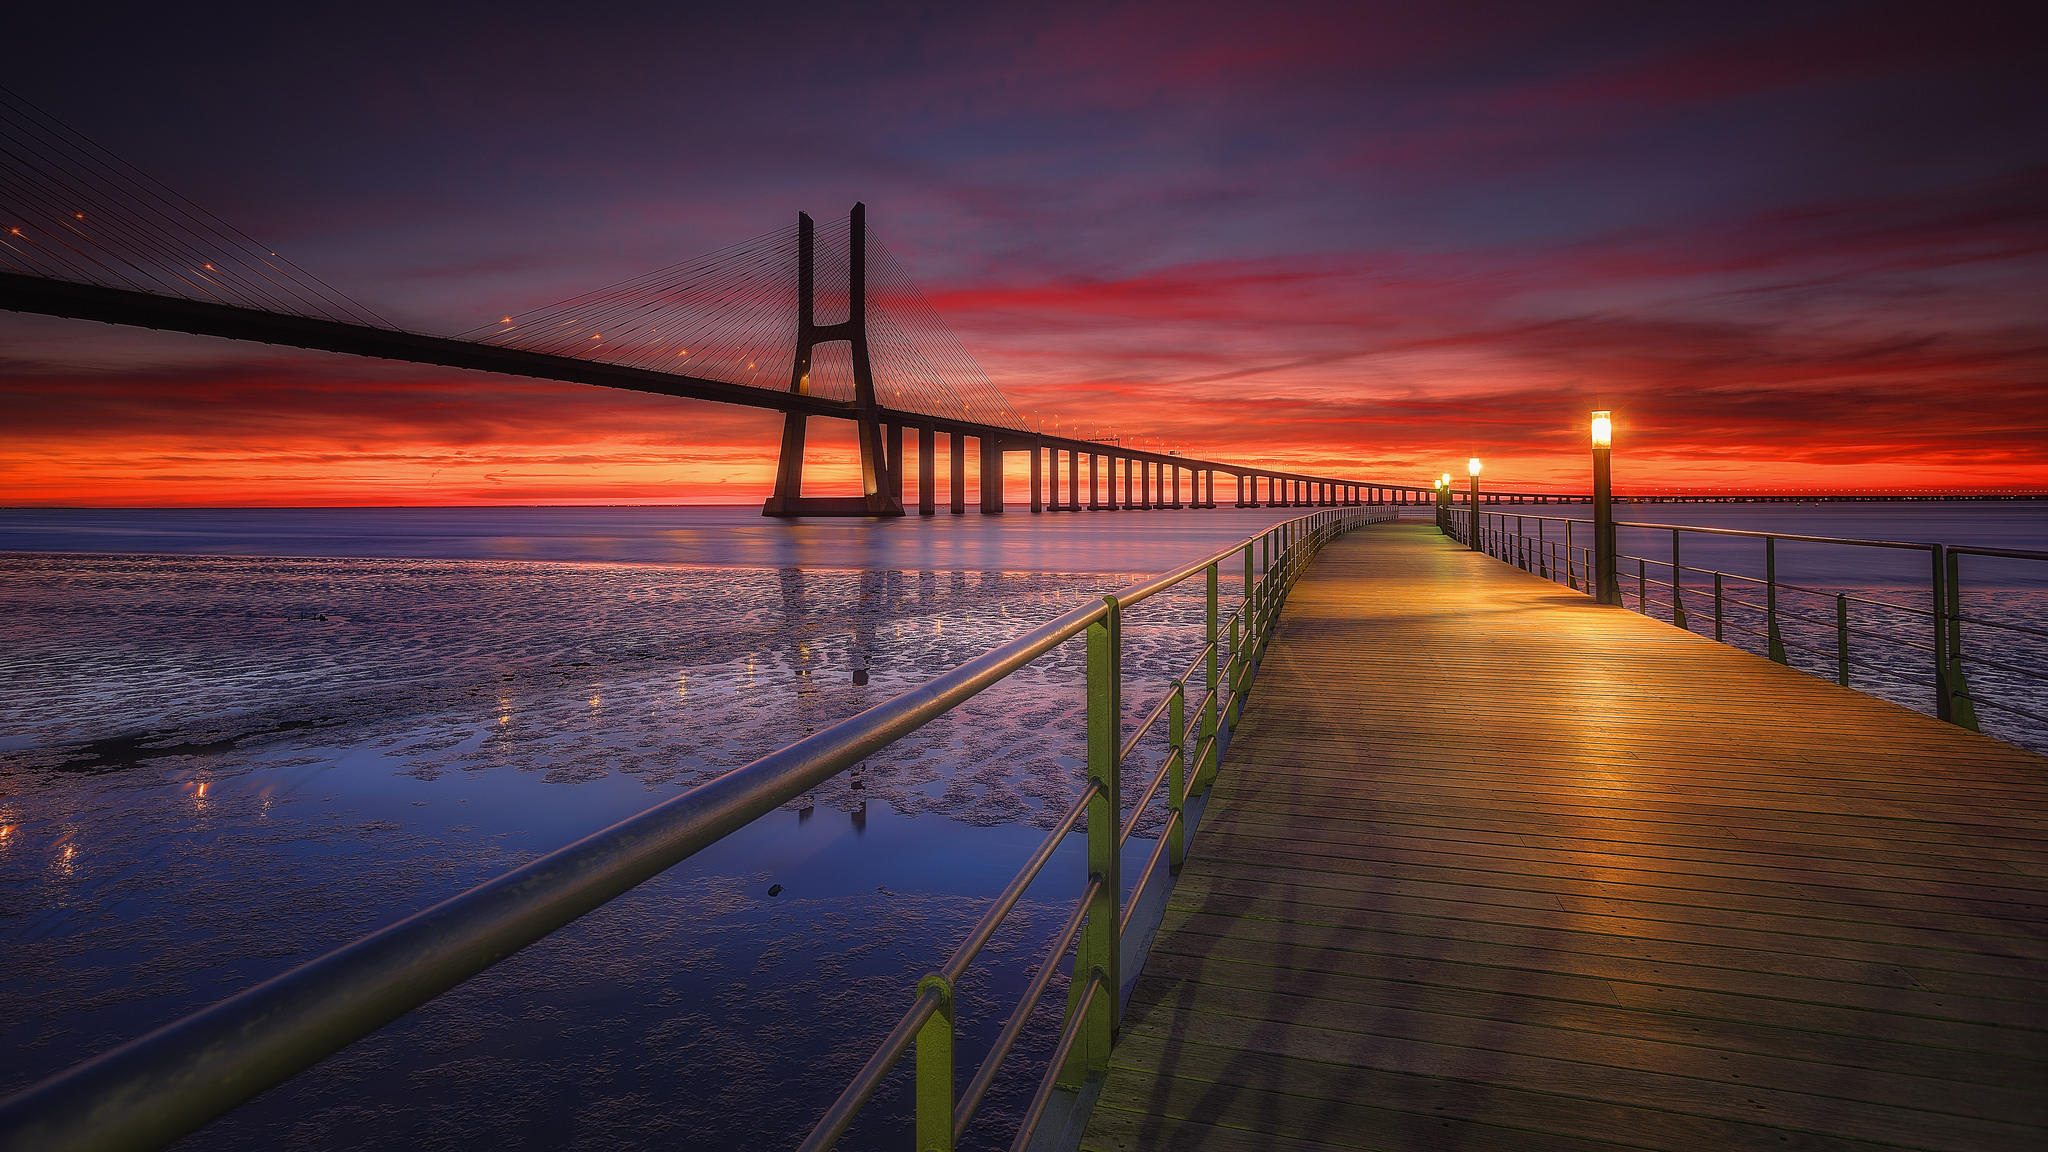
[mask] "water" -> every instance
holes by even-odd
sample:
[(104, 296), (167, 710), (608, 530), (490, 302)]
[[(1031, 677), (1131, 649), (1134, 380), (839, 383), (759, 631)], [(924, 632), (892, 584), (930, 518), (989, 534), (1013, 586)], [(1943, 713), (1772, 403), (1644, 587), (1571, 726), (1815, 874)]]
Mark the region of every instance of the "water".
[[(3, 1093), (156, 1027), (880, 701), (1131, 578), (1176, 565), (1281, 518), (1279, 509), (777, 523), (738, 509), (0, 511), (0, 1014)], [(786, 1146), (803, 1134), (1079, 789), (1080, 654), (1072, 643), (932, 727), (184, 1141), (183, 1148)], [(1660, 516), (1815, 534), (1951, 539), (2048, 549), (2048, 525), (2039, 506), (1657, 507)], [(1070, 839), (961, 992), (962, 1080), (978, 1061), (1083, 880), (1078, 838)], [(1185, 589), (1129, 618), (1128, 714), (1141, 717), (1199, 644), (1199, 600)], [(1056, 982), (973, 1144), (998, 1147), (1037, 1077), (1064, 996)], [(1847, 582), (1875, 597), (1907, 595), (1912, 574), (1787, 555), (1788, 579)], [(899, 1073), (842, 1146), (896, 1149), (906, 1140), (907, 1091)], [(1981, 588), (2039, 622), (2044, 591), (2021, 580)], [(1150, 854), (1142, 839), (1129, 850), (1127, 876)], [(1149, 745), (1129, 779), (1158, 763)]]
[[(631, 509), (8, 513), (0, 519), (0, 732), (0, 1018), (8, 1051), (0, 1091), (12, 1091), (868, 707), (1130, 579), (1186, 561), (1282, 518), (1279, 511), (774, 523), (740, 509)], [(1081, 773), (1080, 651), (1071, 643), (934, 726), (187, 1140), (188, 1147), (509, 1147), (791, 1144), (809, 1128), (938, 964), (1077, 794)], [(1079, 890), (1086, 868), (1072, 837), (961, 991), (962, 1065), (978, 1061)], [(1130, 712), (1141, 717), (1200, 644), (1199, 584), (1134, 610), (1127, 623)], [(1058, 983), (988, 1108), (979, 1143), (999, 1145), (1037, 1078), (1064, 996)], [(900, 1147), (907, 1102), (901, 1076), (883, 1091), (845, 1147)], [(1238, 596), (1241, 566), (1224, 570), (1224, 596)], [(1130, 845), (1132, 875), (1152, 844)], [(1158, 762), (1150, 743), (1130, 778)]]

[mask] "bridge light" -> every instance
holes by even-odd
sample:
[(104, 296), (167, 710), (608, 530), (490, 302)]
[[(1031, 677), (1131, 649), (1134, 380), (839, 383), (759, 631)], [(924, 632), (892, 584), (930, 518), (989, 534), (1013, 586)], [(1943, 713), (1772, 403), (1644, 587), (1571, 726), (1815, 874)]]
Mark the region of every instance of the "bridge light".
[(1592, 446), (1596, 448), (1610, 448), (1612, 441), (1612, 427), (1609, 411), (1597, 411), (1592, 413), (1591, 422), (1591, 434)]

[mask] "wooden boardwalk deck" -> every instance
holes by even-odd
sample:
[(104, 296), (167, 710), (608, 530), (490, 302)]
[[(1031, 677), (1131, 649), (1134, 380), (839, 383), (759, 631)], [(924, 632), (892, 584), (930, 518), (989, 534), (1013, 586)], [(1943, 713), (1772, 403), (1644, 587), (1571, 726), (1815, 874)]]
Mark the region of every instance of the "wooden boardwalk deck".
[(1138, 987), (1084, 1149), (1363, 1148), (1540, 1152), (1556, 1149), (2045, 1149), (2048, 1135), (2048, 761), (1579, 595), (1449, 543), (1427, 526), (1367, 528), (1330, 547), (1296, 588)]

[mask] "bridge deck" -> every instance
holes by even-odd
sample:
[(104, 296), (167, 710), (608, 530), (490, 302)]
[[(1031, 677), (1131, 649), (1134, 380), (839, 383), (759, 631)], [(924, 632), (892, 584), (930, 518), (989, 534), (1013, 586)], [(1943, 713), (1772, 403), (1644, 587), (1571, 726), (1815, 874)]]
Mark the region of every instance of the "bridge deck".
[(2048, 1148), (2048, 760), (1610, 607), (1450, 544), (1423, 525), (1369, 528), (1331, 546), (1296, 590), (1135, 996), (1084, 1149), (1463, 1149)]

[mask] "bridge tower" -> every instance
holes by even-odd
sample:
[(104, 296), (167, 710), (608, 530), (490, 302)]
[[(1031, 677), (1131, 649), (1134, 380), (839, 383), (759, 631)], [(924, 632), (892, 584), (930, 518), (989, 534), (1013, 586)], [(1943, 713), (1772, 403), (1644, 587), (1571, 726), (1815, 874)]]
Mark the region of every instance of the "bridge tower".
[(818, 344), (839, 340), (849, 341), (855, 390), (854, 417), (858, 429), (863, 495), (858, 497), (803, 497), (802, 488), (807, 412), (787, 412), (774, 490), (763, 506), (763, 515), (782, 517), (813, 515), (902, 516), (900, 446), (884, 436), (874, 386), (866, 323), (866, 236), (864, 203), (856, 203), (850, 213), (848, 319), (838, 324), (818, 325), (814, 316), (814, 225), (808, 214), (799, 213), (798, 330), (792, 365), (790, 392), (808, 395), (813, 348)]

